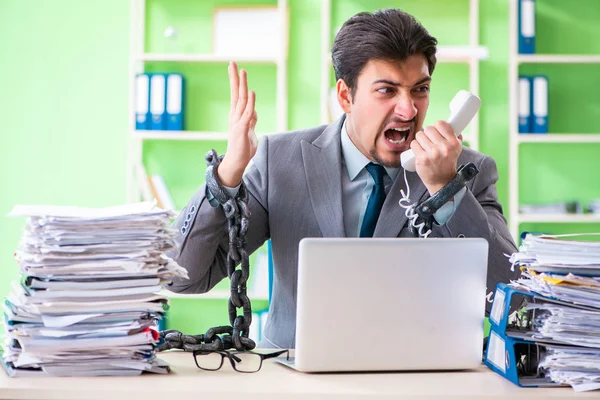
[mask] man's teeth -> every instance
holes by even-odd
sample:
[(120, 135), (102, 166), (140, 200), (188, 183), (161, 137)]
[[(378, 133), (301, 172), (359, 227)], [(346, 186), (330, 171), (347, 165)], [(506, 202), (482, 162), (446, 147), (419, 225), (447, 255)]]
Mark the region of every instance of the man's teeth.
[(386, 136), (386, 138), (390, 143), (398, 145), (404, 142), (408, 136), (410, 128), (411, 127), (407, 127), (403, 128), (391, 128), (391, 130), (394, 130), (403, 133), (403, 137), (399, 140), (395, 140), (390, 138)]
[(403, 137), (399, 140), (394, 140), (387, 137), (386, 138), (390, 143), (395, 144), (400, 144), (404, 142), (406, 138), (404, 137)]

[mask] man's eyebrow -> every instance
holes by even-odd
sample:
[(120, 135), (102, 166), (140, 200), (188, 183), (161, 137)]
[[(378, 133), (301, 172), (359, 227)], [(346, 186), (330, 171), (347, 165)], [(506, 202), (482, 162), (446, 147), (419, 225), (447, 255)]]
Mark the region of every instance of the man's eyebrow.
[[(398, 82), (397, 82), (385, 79), (374, 80), (373, 84), (383, 83), (388, 84), (392, 86), (403, 86)], [(427, 76), (414, 83), (411, 87), (417, 86), (427, 82), (431, 82), (431, 77)]]

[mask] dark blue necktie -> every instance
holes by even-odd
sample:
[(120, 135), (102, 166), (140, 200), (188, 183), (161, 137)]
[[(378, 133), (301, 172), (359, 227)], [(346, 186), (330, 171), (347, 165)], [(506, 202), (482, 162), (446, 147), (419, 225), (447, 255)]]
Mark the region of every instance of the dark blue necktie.
[(370, 163), (365, 167), (371, 175), (375, 183), (370, 196), (368, 202), (360, 232), (360, 237), (372, 237), (375, 229), (376, 224), (380, 214), (385, 198), (384, 182), (383, 178), (386, 173), (384, 167), (378, 164)]

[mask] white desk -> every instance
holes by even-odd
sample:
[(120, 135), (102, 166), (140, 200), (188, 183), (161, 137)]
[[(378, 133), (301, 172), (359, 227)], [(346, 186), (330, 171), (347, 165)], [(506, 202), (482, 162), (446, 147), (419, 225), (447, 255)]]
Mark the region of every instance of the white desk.
[(144, 374), (138, 377), (54, 378), (8, 378), (4, 372), (0, 372), (0, 399), (93, 399), (114, 400), (118, 399), (137, 400), (159, 399), (164, 400), (211, 400), (334, 399), (338, 400), (395, 398), (400, 399), (548, 399), (599, 398), (599, 392), (576, 393), (570, 388), (521, 389), (483, 366), (476, 370), (468, 372), (436, 373), (378, 373), (326, 374), (302, 374), (269, 360), (265, 361), (260, 373), (246, 374), (235, 372), (228, 363), (220, 371), (210, 372), (197, 369), (190, 353), (178, 352), (160, 353), (161, 357), (172, 365), (172, 372), (167, 375)]

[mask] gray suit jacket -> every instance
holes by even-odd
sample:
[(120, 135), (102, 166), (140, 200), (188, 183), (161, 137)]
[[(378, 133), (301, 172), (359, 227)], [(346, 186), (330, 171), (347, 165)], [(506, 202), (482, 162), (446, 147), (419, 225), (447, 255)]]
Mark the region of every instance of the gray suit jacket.
[[(261, 138), (257, 152), (244, 177), (249, 193), (249, 206), (251, 214), (246, 243), (250, 254), (271, 237), (274, 265), (274, 276), (269, 316), (261, 346), (294, 348), (295, 337), (298, 243), (304, 237), (345, 237), (342, 211), (341, 146), (340, 132), (343, 117), (334, 124), (301, 131), (284, 133)], [(458, 165), (473, 162), (481, 172), (468, 184), (468, 189), (455, 213), (446, 224), (434, 226), (431, 237), (482, 237), (489, 241), (488, 291), (493, 291), (498, 282), (507, 282), (518, 274), (510, 271), (510, 264), (504, 254), (510, 254), (516, 250), (506, 225), (498, 199), (495, 186), (498, 176), (494, 159), (464, 147)], [(203, 185), (183, 210), (175, 222), (181, 249), (175, 260), (189, 271), (190, 280), (175, 280), (169, 290), (184, 293), (205, 293), (226, 276), (226, 258), (228, 246), (227, 225), (223, 210), (219, 207), (212, 207), (206, 197), (206, 189)], [(409, 235), (407, 220), (403, 209), (398, 204), (401, 189), (407, 189), (401, 172), (388, 193), (373, 237), (396, 237)], [(408, 175), (412, 201), (428, 198), (428, 191), (415, 173)]]

